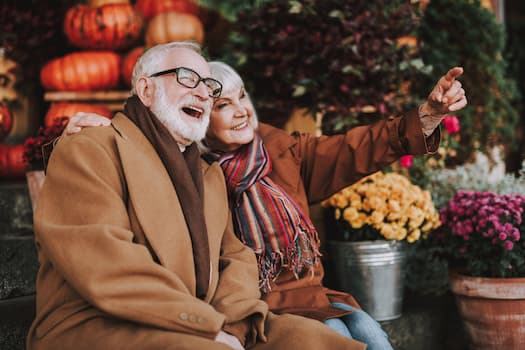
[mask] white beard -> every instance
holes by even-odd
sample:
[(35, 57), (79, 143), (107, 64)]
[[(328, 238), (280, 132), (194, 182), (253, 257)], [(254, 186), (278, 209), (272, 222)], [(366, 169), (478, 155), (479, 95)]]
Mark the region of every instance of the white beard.
[[(209, 124), (211, 109), (211, 102), (204, 103), (191, 96), (183, 100), (179, 104), (174, 104), (169, 101), (163, 89), (156, 89), (155, 94), (155, 101), (151, 107), (151, 110), (161, 122), (165, 126), (179, 143), (181, 138), (194, 142), (202, 140), (205, 136)], [(199, 119), (193, 118), (188, 121), (189, 116), (182, 115), (181, 108), (185, 105), (191, 104), (201, 107), (204, 111)]]

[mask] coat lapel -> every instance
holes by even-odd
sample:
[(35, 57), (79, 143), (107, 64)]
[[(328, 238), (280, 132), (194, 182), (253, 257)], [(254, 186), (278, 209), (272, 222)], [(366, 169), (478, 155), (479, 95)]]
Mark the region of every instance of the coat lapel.
[(152, 146), (143, 134), (129, 119), (122, 115), (117, 115), (112, 119), (112, 124), (122, 137), (116, 139), (129, 194), (129, 199), (144, 233), (161, 264), (171, 271), (181, 271), (181, 265), (187, 273), (179, 274), (192, 293), (195, 293), (195, 274), (190, 236), (177, 194), (173, 186), (169, 176), (161, 160)]

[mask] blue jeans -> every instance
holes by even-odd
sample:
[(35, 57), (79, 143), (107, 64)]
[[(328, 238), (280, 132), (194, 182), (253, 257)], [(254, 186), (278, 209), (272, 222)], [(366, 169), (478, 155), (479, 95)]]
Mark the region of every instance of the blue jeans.
[(387, 335), (382, 329), (379, 323), (364, 311), (342, 303), (332, 303), (332, 306), (336, 308), (349, 311), (353, 311), (351, 314), (343, 316), (339, 318), (334, 318), (324, 321), (324, 324), (341, 334), (345, 336), (362, 342), (367, 344), (367, 350), (394, 350), (388, 339)]

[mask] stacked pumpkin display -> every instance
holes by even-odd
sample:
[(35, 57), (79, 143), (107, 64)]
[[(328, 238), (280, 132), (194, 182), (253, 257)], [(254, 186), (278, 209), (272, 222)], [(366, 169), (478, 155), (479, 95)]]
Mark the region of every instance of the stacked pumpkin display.
[[(64, 19), (64, 31), (70, 43), (74, 46), (83, 49), (54, 59), (45, 64), (40, 75), (42, 85), (46, 91), (105, 91), (118, 88), (121, 82), (122, 56), (119, 52), (128, 49), (133, 45), (138, 42), (142, 33), (144, 21), (142, 15), (126, 0), (90, 0), (87, 5), (76, 5), (68, 10)], [(65, 116), (70, 117), (79, 111), (88, 112), (95, 112), (110, 118), (112, 113), (106, 106), (77, 103), (60, 102), (51, 105), (46, 115), (44, 125), (49, 127), (58, 118)]]
[(15, 180), (23, 177), (24, 171), (27, 164), (23, 157), (23, 153), (24, 149), (22, 144), (18, 143), (17, 135), (10, 140), (9, 137), (23, 128), (16, 128), (15, 121), (17, 119), (18, 124), (23, 126), (25, 121), (23, 117), (21, 118), (21, 113), (26, 105), (24, 100), (19, 97), (14, 87), (17, 80), (15, 73), (17, 66), (15, 62), (6, 58), (0, 48), (0, 179), (7, 180)]
[[(23, 177), (27, 163), (23, 158), (24, 148), (22, 144), (12, 144), (0, 143), (0, 179), (15, 180)], [(4, 141), (10, 132), (13, 126), (13, 115), (7, 102), (0, 102), (0, 142)]]
[(199, 6), (190, 0), (137, 0), (135, 6), (144, 16), (147, 21), (145, 36), (145, 43), (147, 47), (172, 41), (189, 40), (194, 40), (202, 45), (204, 38), (204, 27), (199, 17)]
[[(200, 8), (193, 0), (137, 0), (130, 2), (130, 0), (88, 0), (81, 4), (71, 7), (64, 16), (63, 29), (70, 44), (79, 50), (51, 60), (44, 65), (40, 72), (41, 84), (45, 91), (62, 92), (106, 92), (112, 90), (130, 89), (132, 70), (137, 60), (146, 49), (155, 45), (173, 41), (190, 40), (203, 44), (205, 33), (203, 22), (209, 17), (209, 9)], [(43, 123), (45, 128), (52, 128), (64, 117), (70, 118), (78, 112), (93, 112), (111, 118), (112, 112), (109, 108), (102, 104), (65, 100), (52, 103), (46, 113)], [(24, 144), (8, 145), (0, 144), (0, 179), (22, 179), (28, 166), (28, 159), (24, 155)], [(0, 104), (0, 118), (12, 120), (8, 107)], [(0, 143), (2, 135), (10, 132), (2, 129), (0, 133)], [(5, 126), (11, 125), (8, 120), (0, 121)]]
[[(123, 87), (130, 88), (132, 70), (137, 60), (146, 48), (163, 43), (180, 40), (194, 40), (202, 44), (204, 37), (204, 28), (198, 16), (200, 6), (189, 0), (137, 0), (133, 6), (128, 0), (90, 0), (87, 5), (78, 5), (71, 8), (66, 14), (64, 21), (64, 31), (71, 44), (84, 50), (71, 53), (48, 62), (41, 71), (41, 84), (47, 91), (105, 91)], [(112, 112), (104, 107), (82, 103), (74, 103), (60, 102), (51, 106), (45, 118), (45, 125), (50, 126), (54, 120), (63, 116), (70, 117), (79, 111), (94, 112), (110, 117)]]

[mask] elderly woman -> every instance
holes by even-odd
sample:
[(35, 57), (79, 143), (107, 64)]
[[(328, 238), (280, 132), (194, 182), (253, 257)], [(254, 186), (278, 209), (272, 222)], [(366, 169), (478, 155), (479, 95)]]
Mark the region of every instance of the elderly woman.
[[(372, 125), (356, 127), (341, 135), (316, 137), (297, 133), (290, 135), (284, 131), (258, 122), (254, 108), (240, 77), (230, 66), (220, 62), (209, 62), (212, 77), (223, 83), (222, 95), (214, 101), (208, 132), (202, 143), (203, 157), (210, 162), (219, 162), (226, 178), (235, 230), (241, 241), (253, 249), (258, 259), (260, 286), (263, 298), (274, 313), (292, 313), (319, 320), (338, 332), (367, 344), (370, 350), (392, 349), (387, 337), (377, 322), (362, 310), (351, 295), (325, 288), (322, 283), (324, 272), (320, 260), (318, 234), (309, 217), (309, 205), (320, 201), (365, 176), (383, 168), (405, 154), (423, 154), (437, 150), (440, 138), (439, 123), (446, 112), (459, 110), (467, 104), (465, 93), (456, 77), (463, 73), (457, 66), (440, 79), (426, 101), (418, 110), (399, 117), (380, 121)], [(91, 114), (80, 113), (70, 121), (65, 133), (74, 133), (84, 126), (107, 125), (109, 121)]]

